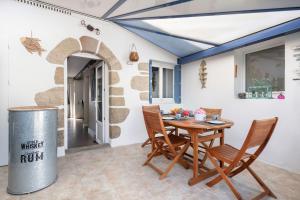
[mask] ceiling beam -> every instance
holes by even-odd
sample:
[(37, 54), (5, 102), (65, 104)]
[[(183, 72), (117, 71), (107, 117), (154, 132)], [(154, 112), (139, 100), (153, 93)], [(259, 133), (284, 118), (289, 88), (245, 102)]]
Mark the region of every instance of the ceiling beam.
[(220, 45), (219, 44), (207, 41), (194, 39), (186, 37), (175, 35), (163, 32), (153, 30), (132, 25), (124, 24), (117, 21), (113, 21), (117, 24), (124, 27), (132, 28), (144, 31), (153, 33), (162, 35), (176, 38), (180, 39), (187, 40), (200, 43), (209, 45), (214, 46)]
[[(244, 10), (232, 11), (217, 12), (201, 13), (186, 14), (178, 15), (172, 15), (160, 16), (142, 17), (117, 19), (120, 20), (124, 21), (141, 20), (162, 19), (181, 18), (193, 17), (210, 16), (224, 15), (241, 14), (257, 13), (268, 12), (290, 11), (296, 10), (300, 10), (300, 7), (287, 7), (283, 8), (279, 8), (261, 9)], [(114, 17), (112, 18), (118, 18), (118, 16)]]
[(106, 18), (116, 10), (124, 3), (127, 1), (125, 0), (119, 0), (104, 14), (103, 15), (101, 18), (104, 19)]
[(133, 33), (138, 36), (147, 41), (168, 52), (178, 57), (180, 57), (180, 56), (175, 54), (174, 52), (170, 51), (171, 50), (163, 47), (159, 44), (155, 42), (149, 40), (142, 35), (133, 31), (127, 27), (121, 25), (116, 23), (115, 21), (114, 23), (120, 26), (130, 32)]
[(178, 63), (182, 64), (186, 64), (195, 61), (212, 56), (216, 55), (233, 50), (239, 48), (268, 40), (278, 37), (293, 33), (300, 31), (300, 18), (296, 18), (296, 19), (277, 25), (263, 30), (243, 37), (226, 43), (220, 45), (209, 49), (197, 52), (187, 56), (182, 57), (178, 59)]
[(150, 11), (158, 9), (172, 6), (184, 3), (191, 1), (193, 0), (177, 0), (175, 1), (174, 1), (167, 3), (159, 5), (146, 8), (138, 10), (137, 10), (130, 12), (108, 18), (106, 18), (110, 20), (112, 19), (121, 18), (119, 17), (124, 17), (132, 15), (141, 13)]

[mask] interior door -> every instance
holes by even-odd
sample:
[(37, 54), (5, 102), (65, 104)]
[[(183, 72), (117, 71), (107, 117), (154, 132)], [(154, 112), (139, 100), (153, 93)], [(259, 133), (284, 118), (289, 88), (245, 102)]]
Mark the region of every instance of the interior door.
[(105, 142), (104, 137), (104, 104), (105, 106), (104, 97), (104, 89), (105, 81), (104, 64), (102, 61), (96, 68), (96, 139), (97, 143), (103, 143)]

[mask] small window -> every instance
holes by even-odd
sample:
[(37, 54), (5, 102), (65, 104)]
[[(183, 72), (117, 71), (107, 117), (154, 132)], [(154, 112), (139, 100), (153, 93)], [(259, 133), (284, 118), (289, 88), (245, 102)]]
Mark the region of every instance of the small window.
[(159, 86), (160, 82), (159, 73), (159, 68), (157, 67), (152, 67), (152, 97), (155, 98), (159, 98)]
[[(250, 92), (255, 93), (261, 91), (261, 93), (271, 92), (281, 92), (285, 90), (285, 50), (284, 45), (279, 46), (251, 53), (246, 54), (245, 60), (246, 66), (246, 92)], [(267, 95), (265, 94), (259, 94), (262, 95)]]
[(285, 45), (270, 46), (266, 48), (262, 49), (263, 45), (261, 43), (253, 46), (246, 47), (235, 52), (235, 89), (237, 97), (244, 99), (284, 99), (285, 97)]
[(173, 98), (173, 76), (174, 72), (173, 71), (175, 70), (171, 69), (163, 68), (163, 98)]
[(164, 66), (152, 66), (152, 98), (161, 100), (165, 99), (169, 99), (172, 101), (173, 101), (174, 93), (174, 67)]

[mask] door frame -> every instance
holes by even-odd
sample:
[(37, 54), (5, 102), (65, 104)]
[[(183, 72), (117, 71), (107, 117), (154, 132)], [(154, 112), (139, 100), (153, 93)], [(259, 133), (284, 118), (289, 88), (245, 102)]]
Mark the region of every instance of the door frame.
[[(106, 125), (105, 119), (105, 115), (104, 113), (106, 104), (105, 95), (105, 79), (106, 81), (105, 73), (106, 69), (105, 71), (104, 61), (102, 61), (99, 65), (95, 66), (95, 75), (96, 85), (95, 90), (96, 88), (95, 95), (95, 109), (96, 107), (95, 118), (96, 128), (95, 139), (98, 144), (105, 143), (105, 123)], [(103, 141), (100, 141), (98, 135), (99, 137), (100, 132), (98, 128), (98, 123), (101, 123), (100, 121), (98, 121), (98, 83), (98, 69), (101, 68), (102, 68), (102, 97), (102, 135)]]
[[(109, 80), (108, 67), (106, 63), (102, 58), (95, 55), (94, 54), (86, 53), (78, 52), (80, 53), (75, 53), (68, 56), (76, 56), (94, 59), (101, 60), (103, 60), (104, 64), (105, 74), (105, 85), (104, 83), (105, 93), (104, 97), (106, 103), (104, 107), (105, 122), (104, 125), (104, 139), (105, 139), (104, 143), (110, 144), (111, 142), (110, 138), (109, 137)], [(68, 104), (67, 99), (68, 95), (67, 92), (68, 70), (67, 59), (65, 59), (64, 64), (64, 107), (63, 105), (64, 111), (64, 150), (68, 150)], [(64, 152), (60, 154), (64, 155)]]

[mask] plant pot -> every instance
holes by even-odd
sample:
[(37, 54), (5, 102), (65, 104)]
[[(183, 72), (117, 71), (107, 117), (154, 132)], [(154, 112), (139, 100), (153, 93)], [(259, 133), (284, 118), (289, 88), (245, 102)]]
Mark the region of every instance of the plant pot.
[(139, 60), (139, 56), (137, 52), (135, 51), (133, 51), (130, 53), (129, 60), (133, 62), (137, 62)]

